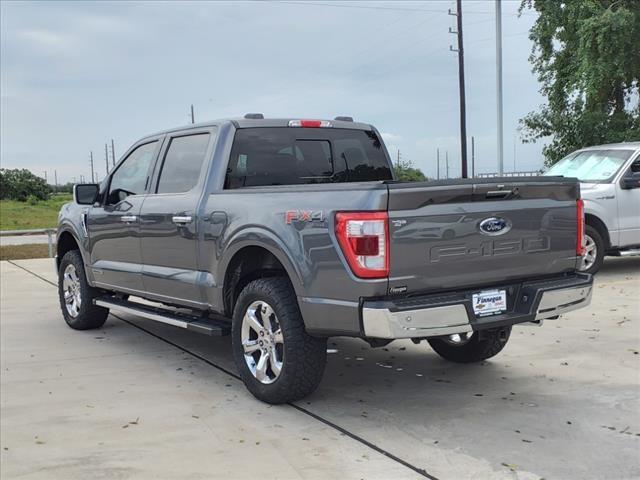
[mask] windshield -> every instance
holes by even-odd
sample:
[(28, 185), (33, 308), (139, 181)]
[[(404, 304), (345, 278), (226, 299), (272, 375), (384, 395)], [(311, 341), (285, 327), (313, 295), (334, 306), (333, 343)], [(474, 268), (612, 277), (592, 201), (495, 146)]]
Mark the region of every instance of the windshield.
[(551, 176), (577, 177), (581, 182), (594, 183), (605, 182), (613, 177), (621, 167), (630, 157), (633, 153), (633, 150), (615, 150), (594, 150), (584, 151), (572, 154), (559, 161), (548, 170), (544, 175)]

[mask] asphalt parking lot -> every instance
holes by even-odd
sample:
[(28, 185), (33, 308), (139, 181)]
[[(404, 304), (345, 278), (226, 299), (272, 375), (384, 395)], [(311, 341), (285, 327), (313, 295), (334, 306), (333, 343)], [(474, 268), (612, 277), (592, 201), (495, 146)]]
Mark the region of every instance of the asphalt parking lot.
[(640, 473), (640, 258), (611, 258), (597, 277), (592, 305), (541, 327), (515, 327), (509, 344), (498, 357), (478, 365), (457, 365), (444, 362), (424, 344), (396, 342), (383, 349), (373, 349), (359, 340), (331, 339), (329, 361), (323, 382), (315, 394), (293, 406), (270, 407), (253, 399), (236, 377), (228, 337), (213, 339), (129, 316), (112, 316), (101, 330), (80, 332), (66, 328), (58, 309), (53, 268), (50, 260), (30, 260), (1, 263), (1, 478), (125, 479), (130, 478), (295, 478), (580, 479), (639, 479)]

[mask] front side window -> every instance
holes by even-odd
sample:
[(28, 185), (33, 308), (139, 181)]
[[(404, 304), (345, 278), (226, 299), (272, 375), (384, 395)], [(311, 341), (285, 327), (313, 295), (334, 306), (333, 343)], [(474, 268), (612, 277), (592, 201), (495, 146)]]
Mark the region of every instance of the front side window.
[(589, 150), (575, 153), (561, 160), (551, 167), (544, 175), (555, 176), (574, 177), (585, 183), (599, 183), (611, 180), (622, 166), (630, 157), (633, 153), (633, 150), (627, 150), (612, 149), (608, 150)]
[(182, 193), (191, 190), (197, 183), (199, 179), (204, 161), (207, 148), (209, 142), (210, 134), (206, 133), (172, 138), (163, 163), (158, 182), (157, 193)]
[(236, 132), (226, 176), (225, 189), (231, 189), (255, 186), (288, 185), (373, 181), (388, 180), (392, 178), (391, 170), (383, 146), (375, 132), (355, 129), (269, 127), (240, 129)]
[(143, 194), (145, 192), (148, 179), (150, 165), (153, 159), (157, 145), (157, 140), (138, 147), (132, 152), (129, 155), (112, 175), (107, 200), (107, 204), (113, 205), (118, 203), (131, 195)]

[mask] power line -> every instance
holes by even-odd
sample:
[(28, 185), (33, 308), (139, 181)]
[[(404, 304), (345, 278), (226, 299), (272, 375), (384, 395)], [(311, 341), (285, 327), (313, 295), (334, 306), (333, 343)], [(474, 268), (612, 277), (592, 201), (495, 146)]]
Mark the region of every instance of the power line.
[[(409, 67), (434, 55), (435, 54), (448, 50), (443, 46), (439, 46), (429, 51), (423, 55), (415, 55), (406, 59), (408, 61), (393, 65), (389, 68), (382, 71), (375, 76), (370, 75), (367, 79), (360, 81), (360, 84), (368, 83), (378, 78), (398, 69), (398, 67)], [(417, 46), (438, 35), (437, 31), (432, 34), (413, 44), (413, 46)], [(492, 19), (468, 23), (467, 26), (472, 25), (492, 22)], [(376, 63), (376, 64), (380, 63), (380, 58), (375, 62), (370, 62), (364, 66)], [(357, 71), (355, 69), (350, 72)]]
[[(351, 58), (359, 58), (369, 52), (376, 50), (376, 61), (361, 64), (350, 70), (348, 73), (352, 73), (362, 69), (369, 65), (378, 64), (381, 58), (382, 58), (400, 50), (405, 50), (405, 47), (396, 48), (381, 54), (380, 49), (380, 45), (384, 45), (389, 46), (391, 40), (410, 32), (432, 20), (432, 17), (419, 22), (412, 26), (403, 28), (400, 32), (396, 32), (394, 35), (390, 35), (384, 38), (384, 40), (373, 45), (352, 55)], [(420, 44), (435, 35), (431, 35), (426, 38), (419, 41)], [(417, 45), (414, 41), (413, 46)]]
[[(413, 12), (438, 13), (443, 14), (446, 12), (440, 10), (420, 8), (400, 7), (395, 7), (364, 5), (348, 4), (330, 3), (326, 3), (306, 1), (291, 1), (281, 0), (272, 3), (289, 4), (303, 6), (319, 6), (337, 8), (350, 8), (355, 9), (378, 10)], [(506, 13), (505, 16), (531, 16), (535, 15), (534, 13), (526, 12), (520, 13)], [(490, 15), (494, 12), (488, 11), (470, 11), (466, 13), (474, 15)], [(261, 0), (257, 0), (261, 3), (265, 3)]]
[(305, 5), (330, 7), (339, 8), (365, 9), (370, 10), (385, 10), (396, 11), (415, 12), (438, 13), (445, 13), (440, 10), (410, 8), (392, 7), (364, 5), (347, 4), (329, 3), (325, 3), (305, 1), (301, 2), (282, 0), (274, 3), (298, 5)]

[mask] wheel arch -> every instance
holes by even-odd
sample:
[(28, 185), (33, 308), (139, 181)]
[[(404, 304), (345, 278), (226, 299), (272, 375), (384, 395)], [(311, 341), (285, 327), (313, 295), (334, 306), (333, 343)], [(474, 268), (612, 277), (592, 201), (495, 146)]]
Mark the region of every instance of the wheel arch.
[(585, 223), (591, 226), (597, 230), (600, 234), (602, 238), (605, 243), (605, 249), (608, 250), (611, 248), (611, 242), (608, 229), (603, 221), (597, 216), (591, 213), (585, 213)]
[(228, 250), (225, 256), (229, 259), (224, 266), (222, 275), (218, 278), (223, 278), (222, 291), (222, 297), (225, 315), (232, 316), (234, 306), (240, 292), (247, 284), (253, 280), (270, 276), (286, 276), (291, 283), (297, 295), (300, 290), (301, 283), (299, 274), (288, 257), (282, 251), (261, 243), (241, 242), (232, 249)]
[(67, 228), (60, 231), (57, 236), (56, 249), (56, 269), (59, 269), (60, 263), (66, 253), (72, 250), (77, 250), (79, 251), (84, 263), (86, 264), (84, 254), (80, 246), (81, 244), (75, 235), (70, 229)]

